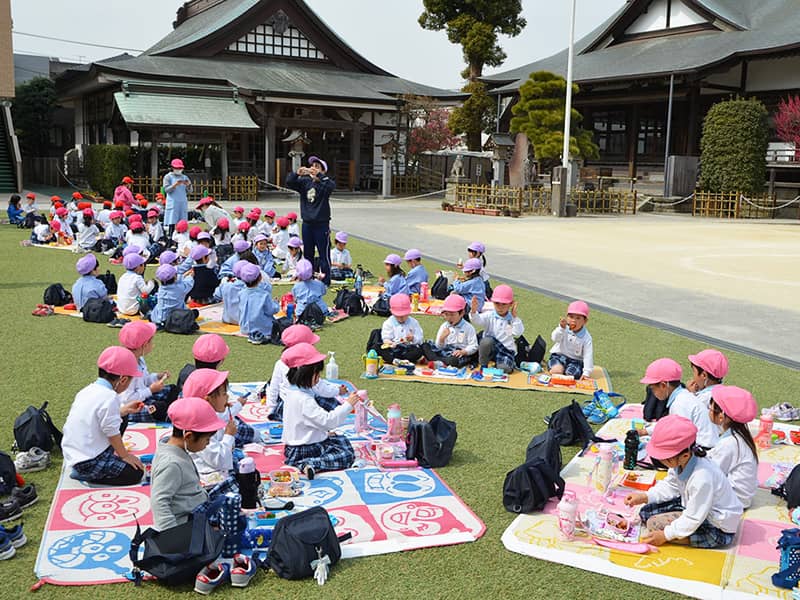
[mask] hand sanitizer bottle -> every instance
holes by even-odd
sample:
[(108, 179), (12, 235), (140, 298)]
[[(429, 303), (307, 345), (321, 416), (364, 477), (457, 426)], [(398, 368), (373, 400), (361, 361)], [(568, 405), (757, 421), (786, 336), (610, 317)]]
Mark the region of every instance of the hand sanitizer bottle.
[(330, 380), (338, 380), (338, 365), (335, 360), (335, 352), (332, 351), (328, 353), (330, 357), (326, 369), (326, 378)]

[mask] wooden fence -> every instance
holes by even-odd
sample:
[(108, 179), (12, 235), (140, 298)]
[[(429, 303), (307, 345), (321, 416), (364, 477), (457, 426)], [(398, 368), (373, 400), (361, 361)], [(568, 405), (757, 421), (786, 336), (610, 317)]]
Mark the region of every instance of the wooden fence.
[[(211, 196), (217, 199), (235, 201), (257, 201), (258, 179), (255, 175), (239, 176), (231, 176), (227, 178), (227, 186), (223, 186), (223, 181), (219, 179), (206, 179), (189, 174), (192, 181), (192, 191), (188, 195), (189, 202), (195, 202), (206, 196)], [(133, 192), (142, 194), (149, 199), (153, 198), (162, 189), (162, 177), (139, 176), (134, 179)]]
[(694, 196), (692, 210), (693, 216), (736, 219), (741, 218), (773, 218), (775, 214), (776, 198), (767, 194), (749, 197), (751, 204), (743, 200), (741, 192), (712, 193), (696, 190)]
[(593, 190), (583, 190), (573, 189), (570, 193), (570, 202), (577, 206), (577, 212), (587, 214), (636, 214), (637, 198), (636, 190), (630, 191), (601, 189)]
[(392, 189), (391, 194), (394, 196), (408, 196), (418, 194), (420, 190), (420, 175), (410, 174), (404, 175), (394, 175), (392, 178)]

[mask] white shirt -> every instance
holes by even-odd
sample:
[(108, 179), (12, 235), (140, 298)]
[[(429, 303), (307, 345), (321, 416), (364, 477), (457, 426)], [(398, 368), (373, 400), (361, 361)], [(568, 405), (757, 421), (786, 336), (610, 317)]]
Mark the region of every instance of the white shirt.
[(138, 296), (144, 293), (150, 294), (154, 287), (154, 281), (145, 282), (143, 276), (138, 274), (133, 271), (126, 271), (120, 278), (118, 284), (117, 298), (116, 301), (119, 312), (128, 315), (133, 315), (137, 314), (139, 309)]
[(346, 402), (331, 411), (327, 411), (318, 405), (311, 390), (297, 388), (292, 385), (284, 398), (282, 442), (287, 445), (296, 446), (317, 443), (327, 439), (329, 431), (343, 424), (352, 410), (352, 406)]
[(524, 325), (519, 317), (512, 317), (510, 311), (505, 317), (501, 317), (495, 310), (485, 313), (470, 313), (470, 319), (475, 328), (482, 327), (486, 335), (490, 335), (503, 345), (510, 351), (516, 354), (516, 346), (515, 339), (524, 333)]
[(707, 408), (710, 406), (710, 402), (712, 398), (713, 389), (713, 385), (705, 387), (701, 390), (697, 391), (695, 394), (696, 397), (701, 400), (702, 404)]
[(593, 339), (584, 325), (578, 332), (574, 332), (567, 327), (565, 328), (558, 326), (552, 331), (551, 338), (555, 343), (551, 350), (551, 353), (558, 353), (572, 359), (583, 361), (583, 376), (590, 377), (594, 369), (593, 350)]
[[(464, 351), (468, 354), (474, 354), (478, 349), (478, 343), (476, 331), (472, 324), (463, 319), (459, 323), (452, 325), (446, 321), (442, 324), (437, 332), (434, 342), (437, 347), (450, 346)], [(447, 331), (447, 336), (442, 344), (439, 344), (439, 338)]]
[(50, 234), (50, 229), (48, 224), (42, 224), (44, 223), (34, 226), (33, 232), (36, 237), (40, 242), (44, 242), (48, 238)]
[(135, 246), (140, 249), (140, 253), (143, 256), (149, 257), (148, 247), (150, 246), (150, 242), (149, 235), (145, 232), (135, 233), (130, 229), (126, 234), (125, 238), (126, 240), (126, 244), (130, 246)]
[(758, 464), (755, 456), (750, 448), (740, 436), (734, 434), (728, 429), (719, 439), (715, 446), (707, 452), (707, 457), (718, 465), (729, 481), (735, 493), (745, 509), (750, 507), (758, 486), (758, 479), (757, 474)]
[(174, 231), (171, 239), (176, 243), (176, 253), (183, 257), (187, 257), (192, 246), (192, 243), (188, 232), (182, 232)]
[(681, 516), (666, 527), (664, 533), (667, 541), (689, 537), (706, 519), (714, 526), (727, 533), (736, 533), (744, 509), (724, 474), (715, 463), (706, 458), (693, 456), (679, 475), (677, 468), (669, 469), (668, 475), (647, 492), (648, 503), (664, 502), (679, 497), (684, 508)]
[(340, 264), (346, 267), (350, 267), (352, 264), (352, 259), (349, 251), (347, 248), (340, 250), (334, 246), (330, 251), (330, 262)]
[(153, 223), (147, 223), (147, 231), (150, 238), (153, 242), (159, 242), (164, 236), (164, 232), (162, 224), (157, 220)]
[[(271, 414), (277, 406), (278, 398), (286, 398), (291, 387), (287, 377), (289, 368), (280, 358), (274, 365), (273, 371), (266, 394), (266, 400), (267, 414)], [(321, 379), (311, 388), (315, 395), (324, 398), (333, 398), (337, 396), (339, 392), (339, 386), (325, 379)]]
[(288, 253), (288, 246), (289, 236), (287, 230), (279, 230), (273, 234), (271, 239), (275, 247), (272, 253), (276, 258), (284, 258)]
[(143, 402), (152, 396), (152, 393), (149, 386), (158, 379), (158, 375), (149, 373), (144, 357), (139, 357), (137, 361), (139, 371), (142, 371), (142, 376), (132, 378), (130, 385), (123, 393), (119, 395), (120, 405), (127, 404), (136, 400)]
[(80, 247), (86, 249), (90, 249), (94, 247), (99, 236), (99, 230), (95, 224), (92, 224), (88, 226), (81, 222), (78, 225), (77, 242)]
[(111, 209), (103, 209), (97, 213), (96, 221), (105, 227), (106, 226), (111, 223), (110, 217)]
[(290, 237), (300, 237), (300, 230), (299, 226), (296, 222), (294, 223), (290, 223), (288, 227), (287, 226), (287, 231)]
[[(225, 433), (224, 428), (215, 432), (205, 449), (197, 453), (190, 452), (190, 454), (199, 474), (204, 475), (217, 472), (227, 475), (233, 468), (233, 450), (235, 443), (235, 436)], [(226, 411), (225, 413), (217, 413), (218, 417), (227, 423), (228, 415)]]
[(680, 386), (673, 391), (667, 401), (667, 406), (670, 414), (676, 414), (691, 420), (698, 429), (696, 441), (698, 445), (708, 448), (712, 447), (716, 444), (719, 435), (715, 425), (711, 421), (708, 414), (708, 409), (698, 397), (684, 387)]
[(105, 234), (104, 238), (107, 239), (119, 240), (124, 239), (127, 231), (128, 231), (127, 226), (121, 223), (117, 224), (111, 222), (105, 229)]
[(72, 404), (63, 428), (62, 453), (66, 464), (71, 467), (78, 463), (93, 459), (109, 447), (109, 438), (120, 433), (120, 427), (122, 420), (120, 413), (120, 404), (117, 395), (105, 380), (98, 380), (79, 391)]
[[(403, 323), (399, 323), (395, 317), (391, 315), (383, 324), (381, 330), (382, 339), (384, 343), (390, 342), (396, 344), (404, 343), (405, 344), (422, 344), (424, 340), (424, 335), (420, 325), (414, 318), (409, 316)], [(410, 342), (406, 339), (410, 335), (414, 337)]]

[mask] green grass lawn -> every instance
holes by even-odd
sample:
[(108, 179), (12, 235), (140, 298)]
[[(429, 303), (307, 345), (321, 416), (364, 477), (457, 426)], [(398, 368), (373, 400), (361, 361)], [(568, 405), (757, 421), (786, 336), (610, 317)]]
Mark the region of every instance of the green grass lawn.
[[(342, 561), (334, 570), (332, 579), (320, 589), (313, 580), (290, 583), (271, 574), (259, 574), (248, 589), (216, 593), (227, 597), (262, 598), (267, 594), (280, 598), (551, 598), (668, 598), (671, 594), (619, 580), (506, 552), (499, 539), (515, 515), (505, 512), (500, 498), (505, 473), (522, 462), (529, 438), (545, 429), (542, 418), (570, 401), (571, 395), (454, 386), (358, 380), (363, 369), (361, 358), (370, 328), (380, 327), (381, 318), (351, 318), (320, 331), (320, 350), (335, 350), (341, 376), (369, 389), (370, 396), (381, 410), (396, 401), (404, 410), (428, 418), (439, 412), (457, 422), (459, 436), (452, 462), (438, 473), (487, 525), (485, 536), (475, 543)], [(0, 227), (0, 320), (4, 347), (0, 385), (4, 426), (0, 431), (0, 449), (10, 450), (14, 418), (29, 405), (49, 401), (52, 418), (61, 427), (76, 392), (96, 377), (95, 358), (104, 347), (116, 343), (118, 330), (65, 317), (36, 318), (30, 315), (48, 283), (61, 282), (69, 289), (77, 276), (74, 267), (76, 256), (67, 252), (19, 247), (27, 232), (8, 226)], [(608, 368), (616, 390), (639, 402), (644, 388), (638, 382), (647, 363), (661, 356), (671, 356), (686, 366), (686, 357), (703, 346), (689, 339), (593, 311), (589, 324), (595, 343), (596, 362)], [(39, 543), (61, 464), (58, 454), (49, 470), (28, 476), (38, 487), (41, 501), (26, 512), (24, 521), (29, 543), (0, 567), (0, 598), (20, 597), (36, 580), (33, 570)], [(800, 373), (743, 355), (730, 353), (730, 382), (751, 389), (762, 407), (795, 399)], [(234, 382), (267, 379), (281, 350), (275, 346), (251, 346), (243, 338), (226, 338), (232, 350), (225, 364)], [(100, 587), (43, 587), (37, 595), (49, 598), (126, 598), (140, 592), (155, 600), (193, 594), (188, 587), (173, 591), (151, 584), (136, 593), (131, 585), (119, 584)], [(516, 289), (520, 313), (531, 341), (538, 332), (547, 337), (566, 308), (562, 303), (530, 292)], [(160, 333), (147, 360), (151, 370), (169, 369), (175, 375), (190, 358), (194, 338)], [(378, 275), (386, 249), (351, 239), (349, 246), (354, 259)], [(441, 321), (437, 317), (419, 317), (427, 337), (433, 337)], [(431, 274), (439, 265), (426, 263)], [(565, 463), (572, 449), (565, 449)], [(153, 266), (145, 275), (153, 277)]]

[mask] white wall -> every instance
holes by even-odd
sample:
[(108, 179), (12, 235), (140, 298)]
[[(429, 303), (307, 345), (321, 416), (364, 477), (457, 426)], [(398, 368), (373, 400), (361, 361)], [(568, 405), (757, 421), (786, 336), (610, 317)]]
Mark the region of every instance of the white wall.
[[(667, 28), (667, 0), (654, 0), (647, 9), (646, 13), (642, 14), (626, 31), (627, 34), (635, 34), (663, 30)], [(671, 4), (670, 21), (670, 28), (682, 27), (706, 22), (706, 20), (679, 0), (673, 0)]]
[(795, 90), (800, 89), (800, 57), (787, 57), (774, 59), (749, 61), (746, 90), (750, 92), (774, 90)]
[(84, 144), (84, 121), (83, 102), (82, 98), (78, 97), (74, 100), (74, 138), (75, 146), (79, 148)]
[(683, 3), (677, 0), (673, 0), (671, 8), (670, 24), (670, 28), (688, 26), (708, 22), (703, 17), (695, 12)]

